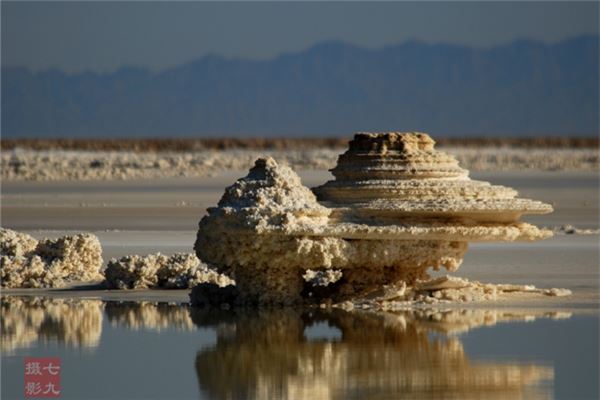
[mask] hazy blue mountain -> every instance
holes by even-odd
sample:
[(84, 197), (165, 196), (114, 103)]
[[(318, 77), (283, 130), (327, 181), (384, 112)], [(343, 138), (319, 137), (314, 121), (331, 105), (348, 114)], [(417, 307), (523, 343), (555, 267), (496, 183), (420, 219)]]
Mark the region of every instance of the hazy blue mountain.
[(227, 135), (232, 136), (325, 134), (329, 135), (346, 134), (359, 130), (423, 130), (437, 135), (504, 134), (516, 135), (557, 134), (594, 135), (598, 133), (599, 36), (582, 36), (552, 45), (526, 40), (487, 49), (476, 49), (454, 45), (413, 42), (372, 50), (337, 42), (322, 43), (299, 53), (282, 55), (269, 61), (250, 61), (210, 55), (189, 63), (156, 73), (137, 68), (123, 68), (111, 74), (86, 73), (71, 75), (55, 70), (33, 73), (21, 68), (2, 68), (2, 136), (7, 137), (42, 136), (206, 136)]

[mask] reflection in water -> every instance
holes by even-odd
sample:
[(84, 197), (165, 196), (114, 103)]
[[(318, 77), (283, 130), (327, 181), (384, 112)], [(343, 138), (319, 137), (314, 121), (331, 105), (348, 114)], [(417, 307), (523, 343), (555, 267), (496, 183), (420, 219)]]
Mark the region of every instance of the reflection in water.
[(39, 342), (55, 341), (70, 347), (94, 348), (99, 344), (102, 328), (102, 316), (103, 302), (99, 300), (81, 300), (1, 296), (0, 303), (2, 312), (0, 318), (1, 336), (0, 347), (3, 354), (22, 348), (30, 347)]
[[(535, 363), (474, 361), (468, 358), (458, 337), (446, 334), (501, 321), (520, 320), (533, 317), (531, 313), (474, 310), (464, 311), (409, 311), (393, 314), (346, 312), (340, 310), (311, 312), (276, 310), (248, 312), (237, 314), (192, 309), (192, 318), (201, 326), (215, 326), (218, 334), (216, 346), (197, 352), (196, 370), (200, 387), (210, 398), (230, 399), (235, 398), (345, 399), (350, 398), (487, 398), (547, 398), (552, 395), (540, 384), (553, 379), (553, 368)], [(306, 338), (305, 329), (323, 322), (340, 330), (342, 339), (310, 341)], [(537, 316), (564, 317), (568, 314), (542, 314)], [(444, 335), (430, 335), (433, 331)]]
[(506, 321), (528, 321), (539, 317), (568, 318), (571, 314), (536, 311), (494, 310), (416, 310), (393, 313), (347, 312), (340, 310), (303, 310), (284, 309), (234, 311), (206, 310), (165, 303), (139, 302), (103, 302), (99, 300), (38, 298), (1, 296), (1, 347), (3, 354), (22, 348), (53, 341), (72, 347), (97, 347), (101, 338), (103, 311), (113, 327), (160, 331), (171, 329), (187, 331), (201, 327), (210, 327), (217, 332), (217, 344), (197, 352), (195, 367), (201, 390), (212, 398), (290, 398), (294, 399), (399, 398), (546, 398), (552, 394), (541, 384), (553, 378), (553, 367), (537, 363), (480, 361), (469, 359), (457, 333)]
[(534, 311), (513, 310), (509, 309), (501, 310), (471, 309), (435, 310), (436, 309), (420, 309), (401, 313), (389, 314), (382, 314), (389, 323), (394, 323), (407, 324), (403, 320), (414, 321), (421, 325), (424, 329), (445, 334), (455, 334), (464, 333), (472, 329), (485, 326), (489, 327), (504, 322), (530, 322), (540, 318), (549, 318), (554, 320), (567, 319), (571, 317), (573, 313), (563, 311), (559, 312), (538, 310)]
[(145, 330), (161, 331), (165, 329), (173, 329), (183, 331), (194, 330), (196, 327), (190, 317), (187, 305), (182, 305), (174, 303), (154, 302), (148, 302), (144, 301), (138, 302), (129, 301), (127, 302), (107, 302), (105, 309), (108, 319), (113, 326), (121, 326), (132, 330), (147, 329)]
[(3, 354), (9, 353), (17, 349), (30, 347), (39, 342), (55, 341), (74, 348), (82, 347), (91, 348), (98, 346), (102, 332), (102, 315), (104, 310), (112, 326), (118, 326), (133, 330), (143, 329), (161, 331), (168, 328), (178, 330), (195, 330), (196, 326), (192, 321), (187, 305), (153, 302), (104, 302), (100, 300), (78, 299), (62, 299), (38, 297), (1, 296), (0, 303), (3, 312), (0, 317), (1, 349)]
[(0, 318), (1, 335), (0, 348), (3, 353), (11, 352), (17, 349), (30, 347), (39, 342), (55, 341), (74, 348), (93, 348), (99, 345), (102, 329), (103, 310), (113, 326), (118, 326), (133, 330), (143, 329), (161, 331), (168, 328), (178, 330), (195, 330), (196, 326), (192, 321), (187, 305), (153, 302), (104, 302), (100, 300), (1, 296), (0, 301), (2, 312)]

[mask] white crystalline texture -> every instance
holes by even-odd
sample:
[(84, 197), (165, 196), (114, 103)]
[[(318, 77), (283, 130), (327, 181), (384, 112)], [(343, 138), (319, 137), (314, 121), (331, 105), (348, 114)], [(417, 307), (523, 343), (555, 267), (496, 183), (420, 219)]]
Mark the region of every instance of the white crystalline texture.
[(419, 280), (408, 286), (405, 282), (399, 282), (393, 285), (384, 287), (355, 298), (350, 301), (337, 303), (335, 307), (346, 308), (381, 309), (386, 310), (403, 309), (408, 306), (415, 305), (446, 303), (460, 303), (503, 300), (525, 296), (533, 297), (554, 296), (568, 296), (572, 294), (570, 290), (557, 288), (547, 289), (539, 289), (532, 285), (499, 284), (483, 283), (446, 275), (435, 279)]
[(38, 243), (38, 241), (30, 235), (3, 228), (0, 228), (0, 251), (3, 256), (22, 256), (33, 253)]
[(257, 160), (247, 177), (240, 179), (233, 185), (227, 188), (217, 207), (209, 210), (211, 214), (220, 217), (232, 229), (249, 229), (256, 233), (262, 233), (273, 229), (285, 231), (289, 227), (306, 224), (310, 226), (316, 223), (327, 224), (328, 209), (319, 205), (316, 201), (313, 193), (308, 188), (303, 186), (298, 175), (287, 166), (280, 166), (271, 158)]
[(266, 153), (285, 161), (296, 168), (309, 169), (328, 169), (334, 163), (337, 151), (326, 148), (313, 148), (315, 149), (283, 150), (257, 150), (247, 149), (213, 150), (191, 150), (179, 152), (167, 151), (112, 151), (34, 150), (16, 149), (0, 153), (1, 174), (4, 181), (28, 180), (33, 181), (70, 180), (78, 181), (103, 180), (156, 179), (154, 178), (212, 176), (219, 172), (231, 170), (243, 170), (249, 168), (257, 158)]
[[(210, 176), (222, 171), (233, 170), (241, 170), (249, 168), (258, 157), (270, 156), (288, 164), (297, 169), (326, 169), (334, 166), (339, 150), (326, 148), (297, 150), (258, 150), (246, 149), (214, 150), (192, 150), (183, 152), (94, 151), (66, 150), (33, 150), (17, 149), (0, 152), (1, 177), (3, 181), (100, 180), (152, 179), (184, 176), (189, 177)], [(600, 166), (600, 158), (596, 148), (573, 149), (569, 148), (523, 148), (486, 146), (488, 147), (458, 147), (446, 148), (447, 151), (457, 157), (463, 167), (478, 171), (519, 171), (526, 170), (549, 171), (581, 171), (596, 172)]]
[(346, 152), (340, 156), (336, 167), (331, 170), (336, 179), (310, 191), (302, 185), (298, 176), (288, 167), (279, 165), (272, 158), (258, 159), (248, 175), (227, 188), (217, 207), (208, 209), (208, 214), (200, 222), (195, 248), (197, 256), (220, 272), (234, 277), (242, 302), (289, 304), (299, 302), (304, 282), (302, 275), (308, 270), (341, 270), (342, 277), (336, 285), (337, 295), (349, 297), (370, 289), (403, 282), (410, 284), (428, 277), (427, 270), (444, 267), (449, 271), (456, 271), (461, 263), (469, 241), (491, 241), (536, 240), (551, 236), (551, 232), (519, 221), (522, 214), (540, 214), (552, 212), (551, 206), (537, 201), (516, 198), (517, 192), (512, 189), (469, 179), (467, 170), (460, 168), (455, 158), (435, 150), (433, 140), (424, 133), (357, 133)]
[(225, 286), (233, 282), (226, 277), (208, 269), (194, 254), (177, 253), (171, 256), (167, 256), (160, 253), (145, 256), (133, 255), (124, 256), (118, 259), (113, 258), (108, 263), (105, 272), (106, 286), (115, 289), (132, 289), (165, 288), (173, 289), (184, 288), (190, 288), (200, 283), (207, 282), (215, 283), (220, 286)]
[(102, 280), (103, 276), (100, 271), (103, 262), (101, 245), (97, 237), (91, 234), (78, 234), (70, 236), (64, 236), (57, 239), (45, 239), (38, 241), (29, 235), (2, 228), (0, 232), (0, 245), (2, 252), (0, 260), (0, 275), (2, 287), (18, 288), (60, 287), (69, 282), (86, 282)]

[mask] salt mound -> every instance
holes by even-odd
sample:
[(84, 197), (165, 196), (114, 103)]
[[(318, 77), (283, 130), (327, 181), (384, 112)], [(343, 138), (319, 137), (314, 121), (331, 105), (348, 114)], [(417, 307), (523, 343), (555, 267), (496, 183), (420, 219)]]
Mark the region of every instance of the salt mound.
[(189, 288), (204, 282), (212, 282), (220, 286), (224, 286), (232, 283), (230, 279), (226, 277), (208, 269), (194, 254), (188, 254), (178, 253), (171, 256), (167, 256), (160, 253), (145, 256), (133, 255), (124, 256), (118, 259), (113, 258), (108, 263), (105, 272), (106, 279), (105, 283), (107, 287), (115, 289), (182, 288)]
[(367, 290), (403, 281), (409, 284), (425, 279), (429, 268), (455, 271), (460, 266), (469, 241), (494, 241), (535, 240), (549, 237), (553, 233), (519, 221), (522, 214), (540, 214), (552, 212), (551, 206), (537, 201), (516, 198), (517, 193), (512, 189), (469, 179), (467, 171), (461, 168), (453, 157), (435, 150), (433, 140), (424, 133), (358, 133), (350, 144), (349, 150), (339, 157), (338, 164), (332, 171), (336, 179), (314, 189), (314, 194), (301, 184), (299, 177), (288, 167), (278, 165), (272, 158), (259, 159), (248, 175), (227, 188), (217, 207), (208, 209), (208, 214), (200, 222), (195, 248), (197, 256), (219, 271), (235, 278), (241, 302), (290, 304), (302, 301), (303, 275), (307, 270), (341, 269), (342, 277), (336, 288), (341, 296), (354, 296)]
[(195, 248), (198, 258), (206, 261), (219, 272), (234, 277), (239, 290), (247, 295), (247, 301), (266, 302), (287, 302), (290, 292), (299, 294), (304, 284), (297, 265), (300, 257), (306, 269), (321, 267), (327, 261), (322, 258), (330, 253), (315, 247), (330, 245), (326, 242), (321, 243), (294, 235), (297, 229), (312, 231), (317, 226), (326, 226), (328, 219), (329, 210), (318, 204), (314, 194), (301, 184), (300, 178), (288, 167), (279, 165), (271, 158), (257, 160), (247, 176), (238, 180), (235, 184), (227, 188), (217, 207), (208, 209), (208, 215), (201, 220)]
[(34, 288), (45, 287), (60, 287), (70, 282), (103, 280), (100, 270), (103, 262), (101, 245), (97, 237), (91, 234), (80, 234), (69, 236), (64, 236), (57, 239), (43, 239), (39, 241), (28, 235), (2, 228), (0, 232), (0, 246), (2, 253), (0, 260), (0, 276), (2, 286), (11, 288), (30, 287)]

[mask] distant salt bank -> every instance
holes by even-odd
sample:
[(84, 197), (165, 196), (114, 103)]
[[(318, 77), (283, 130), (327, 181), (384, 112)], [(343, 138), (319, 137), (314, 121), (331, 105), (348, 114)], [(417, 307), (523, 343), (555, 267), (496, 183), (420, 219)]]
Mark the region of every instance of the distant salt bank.
[[(338, 155), (344, 148), (325, 146), (321, 147), (275, 148), (228, 148), (223, 150), (208, 148), (175, 150), (145, 149), (111, 150), (86, 150), (51, 148), (36, 149), (15, 147), (3, 149), (0, 158), (3, 181), (77, 181), (122, 180), (213, 176), (221, 172), (231, 170), (245, 170), (251, 167), (256, 159), (262, 157), (272, 157), (282, 164), (286, 164), (297, 170), (324, 170), (334, 167)], [(469, 170), (478, 172), (501, 171), (558, 171), (595, 172), (600, 170), (600, 154), (597, 147), (560, 147), (536, 146), (520, 147), (502, 146), (498, 144), (485, 145), (479, 146), (439, 146), (446, 152), (455, 156), (461, 165)]]
[[(327, 137), (240, 137), (186, 138), (136, 138), (96, 139), (81, 138), (16, 139), (4, 138), (0, 144), (0, 150), (6, 151), (18, 148), (36, 150), (126, 151), (145, 152), (170, 151), (177, 152), (191, 152), (205, 150), (232, 150), (239, 149), (262, 150), (291, 150), (329, 148), (333, 149), (344, 148), (347, 142), (347, 136)], [(469, 147), (473, 148), (488, 147), (541, 148), (587, 148), (596, 149), (600, 144), (598, 137), (557, 136), (525, 137), (506, 137), (485, 135), (487, 136), (457, 137), (438, 137), (436, 141), (438, 148), (453, 147)]]

